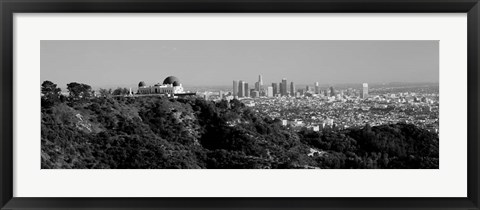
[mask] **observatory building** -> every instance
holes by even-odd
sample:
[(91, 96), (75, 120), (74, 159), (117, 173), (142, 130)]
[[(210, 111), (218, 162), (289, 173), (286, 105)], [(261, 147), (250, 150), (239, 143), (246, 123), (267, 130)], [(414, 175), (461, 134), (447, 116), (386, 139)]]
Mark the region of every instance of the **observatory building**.
[(156, 94), (163, 94), (172, 96), (176, 94), (185, 94), (184, 90), (180, 81), (177, 77), (173, 76), (168, 76), (170, 77), (165, 78), (163, 82), (163, 84), (158, 83), (152, 86), (147, 86), (144, 81), (139, 82), (137, 94), (141, 95)]

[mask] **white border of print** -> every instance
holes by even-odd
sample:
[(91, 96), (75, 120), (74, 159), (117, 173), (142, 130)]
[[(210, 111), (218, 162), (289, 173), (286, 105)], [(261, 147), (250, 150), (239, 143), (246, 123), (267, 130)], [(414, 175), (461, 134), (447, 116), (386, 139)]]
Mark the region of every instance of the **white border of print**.
[[(466, 197), (467, 186), (467, 14), (28, 14), (16, 13), (14, 20), (14, 197), (21, 197), (267, 197)], [(39, 98), (40, 80), (40, 40), (440, 40), (440, 169), (434, 170), (40, 170), (40, 102)]]

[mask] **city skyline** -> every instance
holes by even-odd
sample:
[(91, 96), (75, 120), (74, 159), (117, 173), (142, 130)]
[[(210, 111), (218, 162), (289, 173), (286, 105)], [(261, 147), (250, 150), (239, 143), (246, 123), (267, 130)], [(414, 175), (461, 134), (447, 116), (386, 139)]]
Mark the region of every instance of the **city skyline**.
[[(159, 82), (164, 77), (173, 75), (182, 78), (182, 83), (186, 86), (231, 86), (232, 79), (242, 80), (253, 85), (256, 75), (263, 75), (263, 84), (278, 83), (284, 77), (296, 84), (333, 84), (411, 82), (421, 82), (438, 83), (439, 78), (438, 65), (438, 41), (433, 41), (41, 41), (41, 81), (50, 80), (64, 87), (70, 82), (74, 81), (89, 84), (95, 87), (131, 86), (140, 80), (152, 85)], [(412, 78), (413, 73), (417, 77)]]
[[(301, 97), (306, 95), (304, 94), (314, 95), (322, 97), (324, 96), (329, 97), (343, 97), (344, 90), (347, 90), (347, 95), (355, 95), (356, 93), (351, 91), (358, 89), (350, 87), (346, 88), (344, 87), (337, 91), (333, 85), (322, 88), (319, 84), (319, 82), (315, 82), (312, 89), (309, 85), (303, 86), (306, 88), (302, 88), (301, 86), (296, 85), (294, 81), (289, 81), (285, 78), (282, 78), (282, 81), (278, 85), (274, 82), (270, 85), (263, 85), (263, 76), (258, 74), (258, 80), (255, 84), (254, 88), (248, 89), (248, 82), (241, 80), (233, 80), (233, 86), (229, 92), (227, 92), (231, 97), (236, 98), (249, 98), (266, 97), (270, 98), (275, 97)], [(365, 99), (369, 97), (369, 90), (368, 83), (361, 83), (362, 87), (360, 90), (359, 98)], [(225, 98), (225, 93), (222, 89), (219, 93), (220, 98)], [(204, 96), (208, 98), (208, 93)]]

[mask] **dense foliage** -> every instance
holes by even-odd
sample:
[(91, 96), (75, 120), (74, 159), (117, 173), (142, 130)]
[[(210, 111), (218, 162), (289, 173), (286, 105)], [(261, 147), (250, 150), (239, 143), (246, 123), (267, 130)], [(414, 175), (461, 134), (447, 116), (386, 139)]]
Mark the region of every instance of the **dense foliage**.
[(162, 97), (111, 97), (106, 90), (101, 97), (87, 97), (90, 93), (90, 86), (75, 83), (69, 86), (75, 92), (67, 98), (62, 98), (56, 85), (46, 82), (42, 88), (42, 121), (41, 125), (42, 149), (42, 168), (239, 168), (439, 168), (438, 135), (408, 124), (386, 125), (343, 130), (327, 130), (320, 132), (306, 130), (296, 131), (283, 127), (279, 121), (263, 117), (237, 100), (214, 102), (195, 97), (174, 99)]

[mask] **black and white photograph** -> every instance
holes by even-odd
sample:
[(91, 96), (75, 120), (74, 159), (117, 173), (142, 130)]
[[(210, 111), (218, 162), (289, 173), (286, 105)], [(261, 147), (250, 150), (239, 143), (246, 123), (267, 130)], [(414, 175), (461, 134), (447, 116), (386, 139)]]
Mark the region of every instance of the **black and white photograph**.
[(439, 169), (439, 40), (41, 40), (40, 45), (41, 131), (41, 169)]

